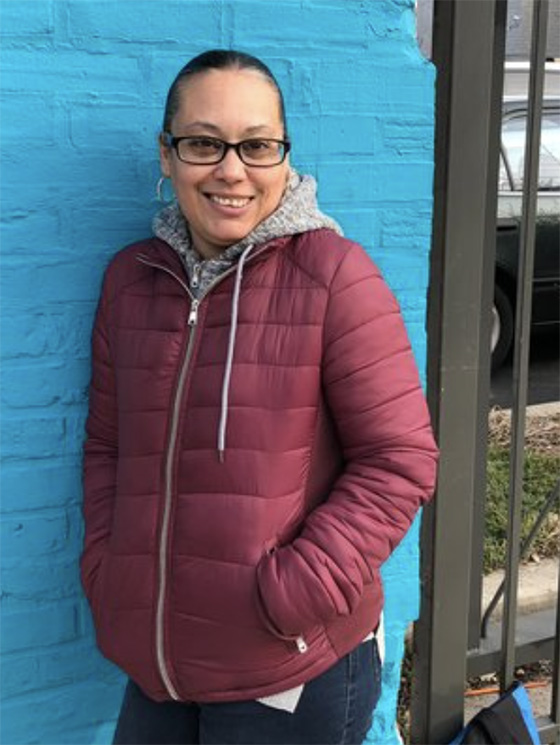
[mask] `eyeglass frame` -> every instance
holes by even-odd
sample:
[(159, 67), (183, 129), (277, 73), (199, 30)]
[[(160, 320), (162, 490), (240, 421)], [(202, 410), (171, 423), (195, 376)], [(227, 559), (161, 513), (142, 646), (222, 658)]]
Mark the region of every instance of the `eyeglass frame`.
[[(250, 168), (268, 168), (275, 167), (282, 164), (285, 160), (291, 148), (291, 142), (287, 139), (282, 139), (259, 137), (248, 138), (234, 143), (226, 141), (220, 138), (209, 136), (192, 135), (176, 137), (168, 132), (162, 132), (162, 138), (165, 145), (174, 149), (180, 161), (189, 165), (201, 166), (216, 165), (222, 162), (225, 158), (230, 149), (234, 149), (240, 161), (246, 166)], [(180, 156), (178, 147), (180, 142), (184, 140), (191, 140), (194, 139), (206, 139), (215, 141), (221, 143), (224, 147), (223, 152), (218, 160), (209, 162), (196, 162), (183, 160)], [(247, 163), (243, 158), (241, 154), (241, 148), (244, 143), (258, 140), (278, 143), (282, 145), (284, 149), (282, 159), (276, 163), (266, 165), (264, 164)]]

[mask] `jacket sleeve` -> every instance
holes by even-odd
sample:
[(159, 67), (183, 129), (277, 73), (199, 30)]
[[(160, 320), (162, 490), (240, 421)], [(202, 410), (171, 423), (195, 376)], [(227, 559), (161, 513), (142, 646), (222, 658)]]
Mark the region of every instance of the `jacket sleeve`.
[(89, 397), (89, 411), (86, 423), (86, 439), (84, 447), (83, 476), (83, 510), (85, 530), (83, 550), (81, 560), (81, 576), (86, 595), (91, 602), (93, 584), (105, 553), (110, 536), (115, 492), (118, 451), (118, 435), (115, 378), (108, 338), (107, 319), (107, 282), (106, 278), (96, 315), (92, 337), (92, 373)]
[(428, 412), (410, 345), (397, 302), (374, 265), (359, 246), (354, 246), (341, 262), (332, 282), (324, 329), (323, 383), (328, 404), (335, 422), (345, 465), (328, 498), (308, 516), (301, 532), (293, 542), (265, 556), (258, 566), (258, 589), (264, 612), (272, 626), (282, 635), (297, 635), (338, 615), (350, 614), (360, 602), (364, 587), (405, 535), (418, 509), (433, 494), (437, 457)]

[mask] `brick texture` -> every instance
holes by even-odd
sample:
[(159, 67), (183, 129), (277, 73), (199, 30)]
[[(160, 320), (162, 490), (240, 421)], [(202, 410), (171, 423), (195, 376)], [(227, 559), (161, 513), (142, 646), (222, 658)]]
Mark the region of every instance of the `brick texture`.
[[(81, 544), (80, 461), (89, 372), (89, 335), (102, 272), (110, 256), (124, 244), (147, 235), (156, 204), (154, 187), (159, 174), (156, 141), (167, 89), (178, 69), (192, 56), (210, 47), (235, 47), (260, 55), (274, 70), (285, 92), (295, 166), (318, 177), (321, 207), (339, 220), (348, 236), (361, 242), (380, 265), (400, 301), (420, 367), (426, 363), (424, 326), (431, 214), (434, 69), (416, 50), (413, 0), (282, 0), (272, 3), (255, 0), (134, 0), (1, 0), (2, 136), (2, 423), (2, 711), (0, 740), (5, 743), (109, 743), (123, 685), (122, 675), (97, 654), (90, 616), (79, 586), (77, 563)], [(368, 742), (396, 743), (395, 712), (405, 627), (418, 613), (418, 521), (384, 569), (387, 599), (387, 644), (383, 692)]]

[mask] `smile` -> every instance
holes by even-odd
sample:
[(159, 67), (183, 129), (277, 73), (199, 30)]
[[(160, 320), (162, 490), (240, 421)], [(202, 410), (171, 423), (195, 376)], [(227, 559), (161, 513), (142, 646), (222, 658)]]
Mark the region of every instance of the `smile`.
[(226, 197), (215, 195), (209, 195), (210, 202), (211, 201), (222, 206), (229, 207), (240, 208), (244, 207), (251, 201), (251, 197)]

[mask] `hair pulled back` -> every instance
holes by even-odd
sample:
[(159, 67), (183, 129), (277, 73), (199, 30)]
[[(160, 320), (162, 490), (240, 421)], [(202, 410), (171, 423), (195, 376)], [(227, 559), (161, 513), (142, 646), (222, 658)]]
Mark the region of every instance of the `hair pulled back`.
[(181, 89), (188, 80), (196, 75), (211, 70), (244, 69), (257, 71), (273, 86), (278, 96), (281, 120), (284, 128), (284, 137), (288, 137), (284, 101), (282, 92), (276, 79), (266, 64), (257, 58), (249, 54), (234, 50), (215, 49), (207, 51), (191, 59), (179, 72), (175, 78), (169, 90), (166, 101), (163, 123), (163, 132), (170, 132), (170, 128), (173, 118), (180, 108), (181, 98)]

